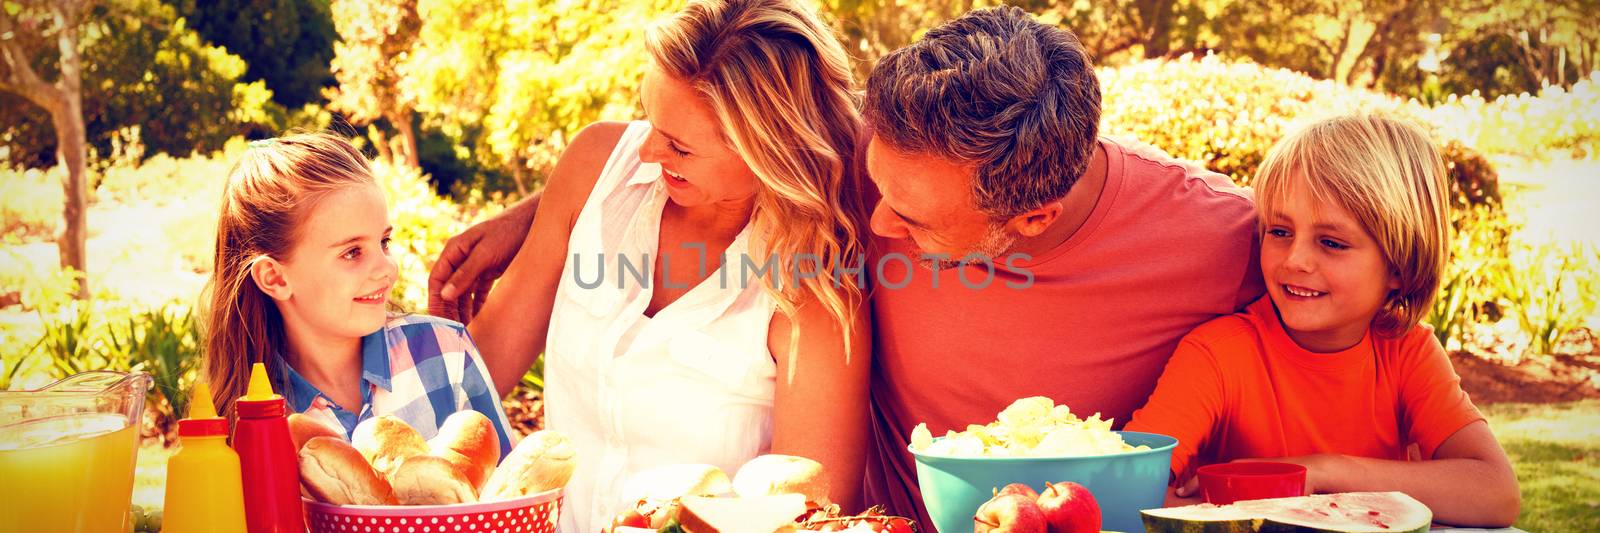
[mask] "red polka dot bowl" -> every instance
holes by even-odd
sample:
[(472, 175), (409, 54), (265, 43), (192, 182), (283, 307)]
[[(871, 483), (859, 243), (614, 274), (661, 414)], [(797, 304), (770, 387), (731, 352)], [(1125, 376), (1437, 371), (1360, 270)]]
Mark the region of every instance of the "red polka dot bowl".
[(385, 506), (335, 505), (305, 500), (306, 518), (309, 531), (313, 533), (473, 533), (495, 532), (516, 533), (554, 533), (557, 528), (562, 498), (561, 488), (510, 500), (449, 505)]

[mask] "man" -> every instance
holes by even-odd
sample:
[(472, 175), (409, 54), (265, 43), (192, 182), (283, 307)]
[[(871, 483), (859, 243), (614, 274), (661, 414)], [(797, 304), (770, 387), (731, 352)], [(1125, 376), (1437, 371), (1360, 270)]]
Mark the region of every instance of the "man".
[[(1242, 307), (1263, 293), (1254, 253), (1255, 216), (1249, 196), (1226, 178), (1155, 150), (1099, 137), (1100, 87), (1084, 49), (1072, 32), (1040, 23), (1016, 7), (977, 10), (930, 30), (921, 40), (883, 57), (867, 83), (865, 116), (874, 133), (865, 151), (867, 170), (880, 195), (871, 218), (874, 254), (865, 265), (873, 277), (874, 367), (872, 382), (875, 445), (868, 462), (865, 501), (930, 524), (918, 493), (914, 464), (906, 448), (912, 427), (925, 421), (936, 435), (987, 422), (1014, 399), (1043, 394), (1085, 416), (1097, 412), (1122, 424), (1148, 396), (1180, 337), (1202, 322)], [(506, 217), (452, 239), (429, 285), (447, 289), (431, 312), (470, 309), (483, 272), (505, 263), (528, 224), (510, 218), (531, 209), (521, 205)], [(508, 238), (511, 246), (478, 240)]]

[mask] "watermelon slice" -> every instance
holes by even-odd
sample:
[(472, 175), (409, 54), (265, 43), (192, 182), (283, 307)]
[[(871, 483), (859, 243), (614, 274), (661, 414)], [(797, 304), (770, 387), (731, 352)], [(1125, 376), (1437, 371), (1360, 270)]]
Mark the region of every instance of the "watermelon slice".
[(1243, 532), (1357, 532), (1420, 533), (1429, 530), (1432, 516), (1428, 507), (1402, 492), (1363, 492), (1315, 495), (1300, 497), (1243, 501), (1221, 506), (1206, 504), (1141, 511), (1147, 533), (1220, 533)]

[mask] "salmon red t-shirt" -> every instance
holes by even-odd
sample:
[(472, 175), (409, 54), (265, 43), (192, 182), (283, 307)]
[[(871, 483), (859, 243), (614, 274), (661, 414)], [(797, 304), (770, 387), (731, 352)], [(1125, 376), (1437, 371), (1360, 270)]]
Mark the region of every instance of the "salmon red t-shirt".
[(1086, 417), (1097, 412), (1121, 425), (1147, 399), (1179, 339), (1198, 325), (1240, 309), (1263, 292), (1253, 249), (1256, 218), (1250, 195), (1223, 176), (1149, 148), (1103, 138), (1100, 143), (1107, 159), (1105, 185), (1086, 222), (1060, 246), (1031, 260), (997, 265), (991, 279), (987, 268), (976, 264), (938, 272), (903, 260), (883, 260), (891, 254), (914, 254), (909, 241), (877, 239), (874, 250), (873, 310), (874, 371), (871, 381), (875, 447), (868, 462), (864, 503), (885, 505), (892, 513), (919, 517), (922, 524), (930, 524), (920, 498), (913, 459), (906, 448), (911, 430), (924, 421), (935, 435), (993, 421), (997, 413), (1018, 398), (1043, 395)]
[(1463, 427), (1483, 418), (1460, 386), (1460, 380), (1443, 348), (1427, 326), (1415, 326), (1399, 338), (1380, 337), (1371, 332), (1354, 347), (1335, 353), (1314, 353), (1301, 348), (1284, 330), (1270, 297), (1262, 297), (1241, 313), (1210, 321), (1182, 339), (1148, 403), (1136, 412), (1126, 429), (1172, 435), (1179, 440), (1171, 465), (1178, 481), (1187, 480), (1197, 466), (1246, 458), (1269, 458), (1325, 453), (1404, 461), (1409, 444), (1417, 443), (1423, 458), (1430, 458), (1439, 445)]

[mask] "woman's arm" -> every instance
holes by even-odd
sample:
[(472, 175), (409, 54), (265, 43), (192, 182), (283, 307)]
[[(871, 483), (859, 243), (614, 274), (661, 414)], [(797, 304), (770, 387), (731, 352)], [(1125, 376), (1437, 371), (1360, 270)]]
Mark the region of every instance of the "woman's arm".
[(1328, 454), (1264, 460), (1298, 463), (1307, 467), (1307, 490), (1320, 493), (1372, 491), (1400, 491), (1414, 497), (1432, 510), (1435, 521), (1455, 526), (1497, 528), (1510, 526), (1519, 515), (1521, 502), (1517, 479), (1509, 460), (1485, 422), (1480, 420), (1464, 427), (1445, 440), (1436, 450), (1431, 460), (1415, 461), (1386, 460)]
[(541, 203), (525, 240), (500, 282), (496, 284), (482, 310), (467, 326), (494, 381), (494, 388), (501, 397), (509, 394), (543, 351), (555, 297), (566, 257), (567, 245), (577, 215), (590, 194), (611, 151), (626, 128), (623, 123), (596, 123), (582, 130), (563, 154), (549, 178)]
[[(838, 323), (818, 301), (804, 302), (792, 318), (775, 312), (769, 331), (769, 349), (777, 363), (777, 375), (772, 452), (805, 457), (821, 462), (828, 477), (832, 501), (847, 509), (858, 509), (869, 434), (869, 380), (871, 359), (869, 308), (859, 299), (848, 304), (855, 306), (856, 314), (851, 336), (847, 339)], [(799, 332), (795, 349), (791, 352), (791, 331)], [(848, 357), (844, 349), (847, 343), (850, 347)]]

